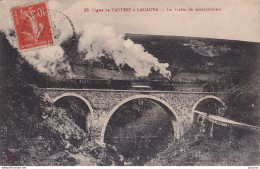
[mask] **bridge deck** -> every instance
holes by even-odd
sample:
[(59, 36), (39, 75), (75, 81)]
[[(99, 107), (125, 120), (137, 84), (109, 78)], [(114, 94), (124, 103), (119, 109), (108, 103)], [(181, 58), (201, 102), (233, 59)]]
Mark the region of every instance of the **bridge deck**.
[(214, 123), (218, 124), (222, 126), (228, 126), (226, 125), (233, 126), (234, 126), (242, 128), (246, 128), (252, 130), (260, 131), (260, 127), (246, 124), (244, 123), (238, 122), (225, 118), (218, 116), (213, 115), (202, 112), (196, 110), (196, 111), (193, 112), (201, 115), (205, 117), (206, 115), (209, 120), (210, 121)]
[(41, 90), (58, 91), (93, 91), (110, 92), (124, 92), (143, 93), (164, 93), (187, 94), (206, 94), (213, 95), (211, 94), (221, 95), (225, 95), (228, 93), (222, 92), (201, 92), (179, 91), (174, 91), (156, 90), (124, 90), (106, 89), (83, 89), (65, 88), (37, 88), (35, 89)]

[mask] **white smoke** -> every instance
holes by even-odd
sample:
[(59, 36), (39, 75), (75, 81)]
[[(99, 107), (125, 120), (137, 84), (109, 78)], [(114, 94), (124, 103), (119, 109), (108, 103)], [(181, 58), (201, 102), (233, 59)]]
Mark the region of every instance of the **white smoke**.
[(166, 77), (170, 77), (171, 73), (167, 69), (169, 63), (159, 63), (158, 59), (153, 56), (147, 52), (145, 52), (143, 46), (138, 44), (134, 44), (130, 39), (125, 40), (122, 34), (116, 34), (112, 27), (103, 25), (98, 23), (94, 23), (90, 24), (85, 25), (83, 34), (79, 42), (79, 48), (78, 48), (80, 52), (85, 53), (85, 59), (93, 59), (101, 57), (105, 53), (109, 55), (109, 57), (113, 58), (116, 64), (118, 65), (126, 63), (136, 71), (137, 76), (148, 76), (152, 67), (157, 71), (159, 71), (162, 75)]
[(23, 52), (22, 56), (41, 73), (45, 73), (53, 77), (63, 77), (72, 78), (73, 74), (70, 66), (67, 61), (65, 61), (64, 57), (64, 53), (63, 49), (59, 46), (50, 46), (50, 47), (37, 50), (35, 50)]
[(11, 17), (12, 19), (9, 9), (12, 7), (6, 2), (8, 1), (2, 0), (4, 1), (0, 1), (0, 13), (1, 11), (0, 17), (0, 21), (5, 23), (1, 23), (0, 26), (0, 31), (4, 32), (8, 40), (13, 47), (17, 48), (17, 44), (15, 36), (10, 36), (10, 33), (14, 32), (14, 30), (12, 21)]

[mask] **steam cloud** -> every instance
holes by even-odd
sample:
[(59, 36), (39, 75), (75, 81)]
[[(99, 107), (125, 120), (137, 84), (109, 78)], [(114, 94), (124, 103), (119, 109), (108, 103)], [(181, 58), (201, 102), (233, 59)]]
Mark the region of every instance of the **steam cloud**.
[(45, 73), (53, 77), (63, 77), (72, 78), (73, 74), (70, 66), (66, 60), (64, 58), (64, 53), (63, 49), (59, 46), (51, 46), (47, 48), (38, 49), (40, 50), (23, 52), (23, 57), (41, 73)]
[[(83, 53), (86, 60), (91, 59), (97, 59), (105, 54), (114, 59), (115, 63), (119, 66), (120, 64), (124, 65), (126, 63), (135, 70), (137, 76), (146, 76), (150, 73), (151, 67), (152, 67), (166, 77), (170, 77), (171, 73), (166, 69), (168, 67), (168, 63), (159, 63), (158, 59), (153, 56), (147, 52), (145, 52), (143, 47), (139, 44), (135, 44), (129, 39), (125, 40), (123, 34), (117, 34), (112, 27), (103, 25), (98, 23), (93, 23), (85, 25), (82, 35), (80, 38), (78, 48), (79, 52)], [(21, 56), (26, 59), (26, 61), (34, 66), (38, 71), (42, 73), (46, 73), (53, 77), (63, 77), (70, 78), (74, 77), (71, 67), (64, 55), (64, 51), (60, 45), (63, 41), (67, 39), (69, 35), (66, 31), (72, 28), (62, 27), (63, 33), (59, 40), (55, 39), (56, 43), (56, 46), (49, 47), (40, 49), (23, 52), (21, 52)], [(0, 24), (0, 30), (5, 32), (6, 36), (10, 43), (14, 48), (17, 48), (16, 36), (9, 34), (14, 30), (9, 10), (10, 6), (5, 1), (1, 1), (0, 4), (1, 13), (5, 14), (7, 16), (0, 16), (0, 20), (7, 20), (7, 24)], [(57, 10), (59, 4), (55, 1), (49, 2), (49, 7), (52, 9)], [(52, 18), (51, 19), (55, 24), (55, 18), (58, 19), (57, 16)], [(70, 27), (69, 23), (67, 26)]]
[(85, 59), (96, 59), (104, 55), (105, 52), (108, 56), (114, 59), (115, 63), (119, 66), (120, 64), (124, 65), (126, 63), (136, 71), (137, 76), (147, 76), (150, 72), (151, 67), (159, 71), (162, 75), (166, 77), (170, 77), (171, 73), (166, 68), (169, 66), (168, 63), (159, 63), (158, 59), (153, 56), (147, 52), (145, 52), (143, 47), (139, 44), (135, 44), (129, 39), (125, 40), (122, 34), (116, 34), (112, 27), (96, 23), (88, 24), (85, 25), (83, 34), (79, 42), (79, 52), (85, 53)]

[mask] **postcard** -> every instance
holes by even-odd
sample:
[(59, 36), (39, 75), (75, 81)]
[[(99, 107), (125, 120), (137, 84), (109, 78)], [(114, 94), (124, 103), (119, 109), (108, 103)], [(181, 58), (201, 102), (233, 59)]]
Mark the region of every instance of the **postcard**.
[(72, 0), (0, 0), (0, 115), (0, 166), (250, 166), (255, 169), (260, 163), (259, 152), (260, 127), (260, 1), (256, 0), (181, 0)]

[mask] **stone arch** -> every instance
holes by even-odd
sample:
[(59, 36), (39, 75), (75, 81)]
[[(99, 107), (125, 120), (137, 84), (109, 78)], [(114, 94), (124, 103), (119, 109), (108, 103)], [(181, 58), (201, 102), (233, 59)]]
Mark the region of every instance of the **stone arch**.
[(75, 97), (80, 99), (86, 104), (89, 109), (90, 113), (90, 116), (86, 117), (87, 127), (86, 125), (88, 131), (92, 126), (93, 114), (93, 109), (89, 101), (87, 100), (82, 96), (78, 94), (74, 93), (64, 93), (54, 98), (52, 101), (53, 104), (60, 99), (64, 98), (65, 97)]
[(227, 107), (224, 101), (220, 98), (216, 96), (212, 95), (208, 95), (206, 96), (205, 96), (196, 101), (196, 102), (193, 107), (192, 109), (192, 113), (194, 113), (195, 110), (199, 103), (206, 99), (214, 99), (218, 101), (222, 104), (224, 108), (228, 108)]
[(106, 128), (108, 124), (110, 119), (115, 112), (122, 106), (126, 103), (132, 100), (139, 99), (149, 99), (161, 104), (166, 107), (166, 108), (170, 110), (176, 120), (174, 125), (173, 123), (174, 133), (176, 133), (176, 137), (179, 138), (180, 134), (182, 133), (180, 127), (180, 118), (174, 109), (165, 101), (157, 97), (150, 95), (134, 95), (136, 96), (127, 97), (129, 98), (125, 99), (117, 104), (109, 113), (107, 117), (105, 118), (103, 128), (102, 126), (101, 135), (102, 145), (104, 142)]

